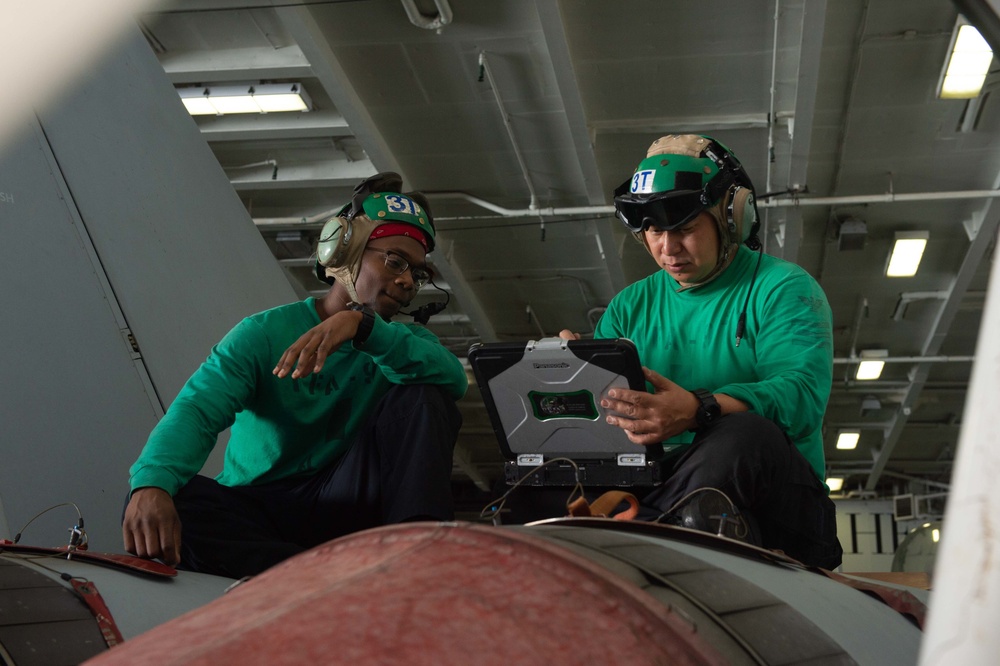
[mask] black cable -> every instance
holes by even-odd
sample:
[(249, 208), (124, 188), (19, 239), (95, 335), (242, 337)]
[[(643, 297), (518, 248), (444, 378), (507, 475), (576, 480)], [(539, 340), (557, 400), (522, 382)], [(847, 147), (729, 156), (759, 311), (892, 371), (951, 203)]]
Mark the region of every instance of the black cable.
[(798, 191), (791, 189), (787, 189), (761, 194), (755, 198), (762, 200), (778, 196), (789, 195), (795, 194)]
[(401, 314), (412, 316), (415, 322), (426, 325), (430, 317), (441, 312), (446, 308), (450, 301), (450, 293), (443, 289), (437, 286), (431, 277), (429, 284), (438, 290), (445, 294), (446, 300), (432, 302), (419, 307), (415, 310), (408, 312), (400, 311)]
[(568, 458), (556, 457), (534, 467), (523, 475), (518, 481), (499, 498), (491, 502), (480, 511), (480, 519), (490, 518), (495, 525), (499, 525), (500, 513), (508, 497), (529, 478), (544, 468), (557, 462), (565, 462), (570, 464), (574, 471), (575, 484), (566, 499), (567, 512), (576, 495), (584, 496), (583, 488), (580, 478), (580, 471), (576, 462)]
[(749, 300), (761, 262), (763, 254), (762, 246), (758, 246), (758, 258), (750, 283), (745, 299), (741, 313), (738, 320), (735, 339), (736, 339), (735, 346), (738, 347), (741, 340), (744, 336), (746, 325), (746, 314)]
[(27, 527), (38, 518), (51, 510), (64, 506), (71, 506), (75, 508), (78, 516), (78, 523), (74, 527), (70, 529), (71, 533), (70, 545), (71, 549), (77, 547), (86, 543), (87, 538), (84, 529), (84, 521), (79, 507), (74, 502), (64, 502), (49, 507), (38, 513), (26, 522), (19, 532), (14, 536), (13, 543), (16, 544), (20, 541), (22, 534)]

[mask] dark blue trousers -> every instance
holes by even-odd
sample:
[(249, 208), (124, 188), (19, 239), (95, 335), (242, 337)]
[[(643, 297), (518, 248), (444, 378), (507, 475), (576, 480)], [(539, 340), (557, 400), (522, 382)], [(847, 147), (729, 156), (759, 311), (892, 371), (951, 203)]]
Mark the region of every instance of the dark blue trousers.
[(182, 525), (181, 568), (236, 578), (254, 575), (290, 557), (329, 540), (367, 528), (413, 520), (454, 520), (451, 484), (453, 449), (462, 420), (454, 401), (438, 387), (423, 385), (394, 386), (383, 398), (350, 449), (333, 464), (311, 476), (291, 478), (257, 486), (229, 487), (203, 476), (196, 476), (173, 497)]
[(709, 429), (700, 431), (691, 446), (675, 461), (666, 462), (665, 481), (643, 498), (640, 519), (652, 520), (671, 509), (689, 493), (700, 488), (716, 488), (725, 493), (741, 511), (748, 513), (756, 524), (764, 547), (779, 550), (808, 565), (832, 569), (841, 564), (842, 549), (836, 534), (835, 506), (810, 465), (783, 431), (771, 421), (753, 413), (736, 413), (725, 416)]

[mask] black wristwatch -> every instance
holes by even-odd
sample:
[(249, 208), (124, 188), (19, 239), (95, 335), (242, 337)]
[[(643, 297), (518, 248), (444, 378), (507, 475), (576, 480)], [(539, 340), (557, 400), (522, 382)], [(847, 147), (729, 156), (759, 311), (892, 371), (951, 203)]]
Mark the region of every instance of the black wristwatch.
[(699, 401), (700, 404), (695, 415), (697, 426), (694, 430), (699, 430), (710, 426), (716, 422), (721, 416), (721, 407), (712, 393), (705, 389), (696, 389), (691, 391)]
[(356, 333), (353, 339), (353, 343), (357, 346), (363, 345), (367, 340), (374, 326), (375, 312), (369, 307), (363, 304), (351, 301), (346, 307), (349, 310), (362, 312), (363, 316)]

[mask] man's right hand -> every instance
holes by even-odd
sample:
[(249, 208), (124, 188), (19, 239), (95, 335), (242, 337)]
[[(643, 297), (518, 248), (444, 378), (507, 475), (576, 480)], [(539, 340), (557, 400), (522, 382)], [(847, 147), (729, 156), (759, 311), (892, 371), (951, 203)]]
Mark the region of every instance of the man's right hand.
[(158, 558), (168, 565), (173, 566), (180, 562), (181, 531), (181, 523), (171, 496), (165, 490), (154, 487), (144, 487), (133, 491), (125, 512), (123, 524), (123, 537), (125, 550), (142, 558)]

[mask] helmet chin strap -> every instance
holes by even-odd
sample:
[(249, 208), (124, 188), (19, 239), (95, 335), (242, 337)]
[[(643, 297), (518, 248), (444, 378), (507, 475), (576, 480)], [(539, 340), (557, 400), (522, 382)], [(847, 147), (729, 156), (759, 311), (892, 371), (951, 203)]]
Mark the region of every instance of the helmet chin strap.
[(327, 276), (334, 278), (337, 282), (345, 288), (352, 302), (360, 302), (355, 285), (356, 276), (349, 265), (336, 268), (326, 268), (326, 272)]

